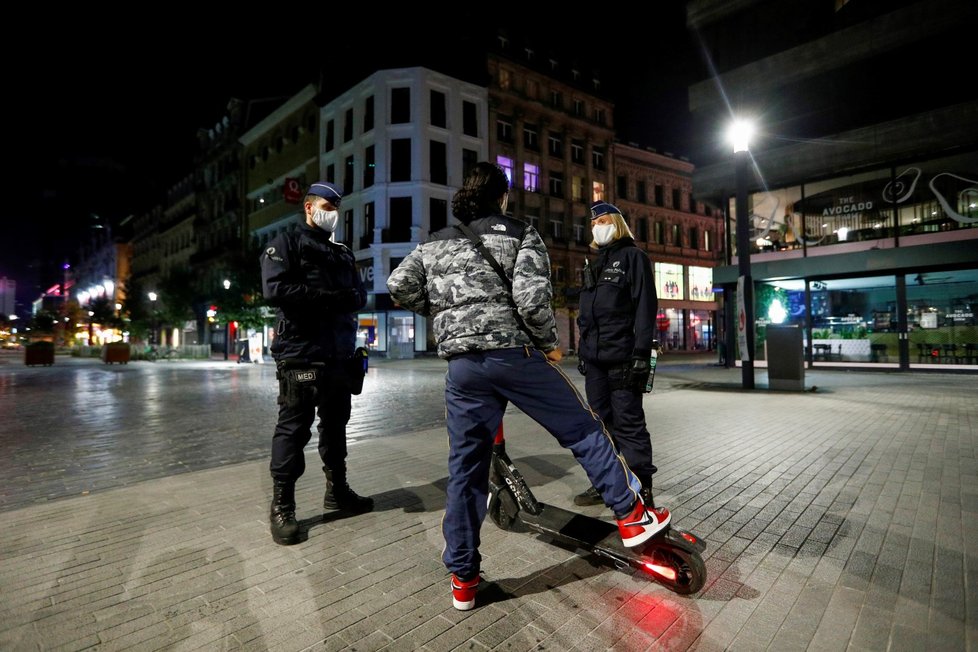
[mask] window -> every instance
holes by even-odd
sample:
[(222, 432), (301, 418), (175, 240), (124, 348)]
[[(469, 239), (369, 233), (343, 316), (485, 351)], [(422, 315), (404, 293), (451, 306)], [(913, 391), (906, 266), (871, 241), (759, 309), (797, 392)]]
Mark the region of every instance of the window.
[(329, 164), (326, 168), (326, 181), (333, 183), (336, 181), (335, 166), (334, 164)]
[(605, 201), (605, 194), (606, 190), (604, 182), (594, 181), (592, 184), (592, 202), (601, 201)]
[(551, 269), (552, 282), (556, 284), (560, 284), (564, 282), (565, 278), (565, 273), (563, 265), (553, 265)]
[(538, 134), (536, 125), (524, 125), (524, 147), (534, 151), (539, 151), (539, 147)]
[(647, 203), (647, 195), (646, 184), (644, 180), (636, 181), (636, 201), (643, 203)]
[(551, 90), (551, 107), (557, 109), (562, 109), (562, 95), (559, 91), (555, 90)]
[(369, 188), (374, 184), (375, 178), (375, 170), (376, 166), (375, 159), (375, 145), (371, 145), (365, 148), (365, 157), (363, 175), (363, 188)]
[(410, 88), (405, 87), (391, 89), (391, 124), (409, 123), (411, 119), (410, 108)]
[(508, 69), (500, 68), (498, 76), (499, 88), (503, 90), (507, 90), (510, 89), (512, 82), (511, 73)]
[(594, 169), (599, 170), (605, 170), (605, 160), (604, 149), (595, 147), (592, 150), (592, 165)]
[(440, 91), (430, 90), (430, 100), (431, 126), (443, 127), (447, 127), (446, 99), (446, 95)]
[(670, 244), (674, 246), (682, 246), (681, 235), (680, 228), (678, 224), (671, 224), (670, 227), (671, 236), (671, 240)]
[(432, 140), (429, 144), (430, 172), (432, 183), (447, 185), (448, 181), (447, 154), (447, 144)]
[(390, 225), (385, 242), (409, 242), (411, 238), (412, 214), (412, 197), (392, 197), (389, 201), (389, 209)]
[(374, 202), (369, 202), (364, 205), (363, 226), (363, 234), (361, 238), (361, 248), (364, 248), (373, 243), (374, 239), (374, 231), (375, 227), (374, 216)]
[(330, 120), (326, 122), (325, 145), (324, 152), (331, 152), (334, 148), (334, 142), (335, 120)]
[(352, 244), (353, 240), (353, 209), (345, 210), (342, 227), (342, 234), (343, 232), (342, 242)]
[(574, 237), (576, 244), (586, 244), (590, 241), (586, 239), (590, 234), (582, 221), (578, 221), (573, 225)]
[(469, 172), (474, 168), (478, 161), (478, 151), (463, 148), (462, 153), (462, 170), (463, 178), (468, 176)]
[(478, 129), (477, 108), (475, 103), (467, 101), (463, 101), (463, 134), (468, 136), (477, 137), (479, 134)]
[(527, 209), (525, 212), (524, 217), (528, 224), (536, 230), (539, 231), (539, 215), (537, 214), (536, 209)]
[(583, 165), (585, 158), (585, 151), (583, 142), (578, 140), (573, 140), (571, 146), (571, 158), (573, 163)]
[(694, 249), (699, 249), (698, 228), (694, 226), (689, 228), (688, 232), (689, 238), (689, 246)]
[(344, 124), (344, 142), (348, 142), (353, 139), (354, 129), (353, 123), (354, 121), (354, 113), (352, 108), (348, 108), (345, 113)]
[(556, 157), (563, 157), (563, 140), (558, 136), (549, 135), (548, 138), (548, 150), (550, 155)]
[(660, 221), (655, 221), (653, 224), (653, 242), (660, 245), (664, 244), (664, 238), (663, 223)]
[(560, 240), (563, 238), (563, 214), (554, 214), (550, 220), (550, 234), (553, 239)]
[(390, 182), (411, 181), (411, 139), (391, 139), (391, 146)]
[(572, 176), (571, 186), (572, 190), (572, 201), (584, 201), (585, 196), (584, 189), (585, 185), (584, 178), (580, 176)]
[(354, 172), (354, 156), (349, 156), (345, 158), (343, 186), (343, 195), (350, 194), (353, 190)]
[(512, 123), (507, 119), (499, 118), (497, 121), (497, 138), (500, 142), (513, 143), (513, 132)]
[(643, 242), (648, 242), (648, 222), (645, 218), (641, 218), (637, 220), (638, 239)]
[(524, 163), (523, 186), (526, 191), (533, 192), (539, 192), (539, 175), (540, 173), (539, 166), (528, 163)]
[(550, 195), (554, 197), (563, 197), (564, 193), (563, 186), (563, 174), (558, 172), (550, 172), (549, 185)]
[(656, 184), (654, 189), (655, 206), (664, 206), (664, 190), (662, 185)]
[(575, 116), (583, 116), (585, 111), (584, 102), (576, 98), (573, 102), (573, 111)]
[(363, 132), (366, 133), (374, 128), (374, 96), (370, 96), (365, 99), (363, 126)]
[(677, 188), (672, 188), (672, 207), (677, 210), (681, 210), (681, 191)]
[(596, 108), (594, 111), (594, 120), (597, 124), (601, 125), (605, 125), (605, 113), (604, 109), (600, 109)]
[(448, 203), (445, 199), (429, 198), (429, 233), (432, 233), (447, 226), (448, 207)]
[(703, 251), (711, 251), (711, 232), (707, 230), (703, 232), (704, 239), (703, 240)]
[(514, 164), (511, 158), (499, 155), (496, 159), (496, 162), (504, 172), (509, 182), (509, 187), (513, 187), (513, 176)]
[(617, 184), (616, 189), (617, 198), (623, 200), (628, 199), (627, 187), (628, 189), (628, 182), (627, 177), (623, 175), (619, 175), (616, 179)]

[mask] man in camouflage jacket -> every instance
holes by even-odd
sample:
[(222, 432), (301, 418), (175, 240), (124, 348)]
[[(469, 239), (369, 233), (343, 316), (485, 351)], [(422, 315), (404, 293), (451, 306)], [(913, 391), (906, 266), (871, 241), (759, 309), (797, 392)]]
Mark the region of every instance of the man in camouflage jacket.
[[(431, 318), (439, 356), (448, 360), (446, 379), (446, 422), (450, 444), (445, 514), (441, 524), (446, 543), (442, 558), (452, 577), (453, 605), (463, 611), (474, 607), (480, 569), (480, 528), (486, 514), (492, 445), (508, 403), (512, 403), (550, 432), (562, 447), (571, 450), (606, 503), (615, 512), (624, 545), (635, 547), (668, 525), (669, 511), (649, 512), (639, 496), (641, 484), (621, 458), (604, 426), (557, 364), (561, 358), (551, 300), (550, 268), (547, 250), (537, 230), (504, 214), (508, 200), (508, 179), (497, 165), (481, 161), (472, 169), (452, 203), (453, 214), (462, 223), (439, 230), (407, 256), (386, 281), (392, 299), (405, 308)], [(485, 249), (498, 264), (505, 280), (484, 255)]]

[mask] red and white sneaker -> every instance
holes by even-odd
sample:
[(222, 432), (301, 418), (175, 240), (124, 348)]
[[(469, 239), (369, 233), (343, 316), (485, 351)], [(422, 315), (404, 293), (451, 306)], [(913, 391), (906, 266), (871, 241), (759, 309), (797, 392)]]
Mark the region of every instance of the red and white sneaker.
[(453, 572), (451, 582), (453, 601), (453, 606), (459, 610), (470, 610), (474, 607), (476, 593), (480, 578), (479, 575), (468, 581), (461, 581)]
[(616, 520), (624, 547), (634, 547), (643, 543), (668, 526), (671, 516), (667, 508), (647, 508), (640, 498), (636, 503), (632, 511), (626, 518)]

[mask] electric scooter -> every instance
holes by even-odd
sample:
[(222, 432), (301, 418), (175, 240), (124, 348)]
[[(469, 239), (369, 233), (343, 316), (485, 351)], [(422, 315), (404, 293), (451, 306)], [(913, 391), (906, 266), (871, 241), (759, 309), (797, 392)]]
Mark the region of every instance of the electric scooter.
[(502, 425), (500, 425), (493, 446), (490, 475), (488, 513), (493, 522), (503, 530), (522, 531), (533, 531), (592, 553), (621, 569), (632, 568), (640, 570), (665, 587), (681, 595), (694, 594), (702, 588), (706, 579), (706, 569), (700, 553), (706, 550), (706, 542), (695, 535), (669, 526), (641, 545), (632, 548), (624, 547), (616, 524), (543, 503), (535, 498), (522, 475), (507, 455)]

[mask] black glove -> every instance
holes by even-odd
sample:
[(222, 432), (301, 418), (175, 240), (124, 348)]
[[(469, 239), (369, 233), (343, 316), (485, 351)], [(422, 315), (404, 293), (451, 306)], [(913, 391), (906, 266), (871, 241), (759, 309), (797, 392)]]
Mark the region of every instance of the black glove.
[(627, 388), (636, 393), (645, 393), (651, 370), (649, 359), (646, 357), (633, 357), (629, 367), (626, 382)]
[(586, 375), (587, 367), (586, 363), (584, 359), (579, 359), (577, 367), (578, 370), (581, 375)]

